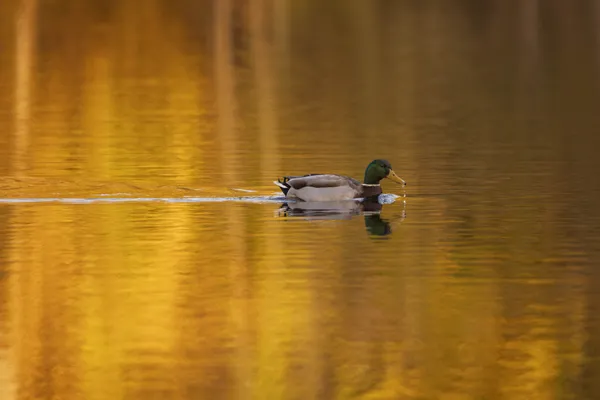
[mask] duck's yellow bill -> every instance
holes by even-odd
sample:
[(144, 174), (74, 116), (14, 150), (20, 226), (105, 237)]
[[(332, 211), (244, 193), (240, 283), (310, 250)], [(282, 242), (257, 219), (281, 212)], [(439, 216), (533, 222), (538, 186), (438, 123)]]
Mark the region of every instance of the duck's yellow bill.
[(406, 185), (406, 182), (401, 178), (392, 170), (390, 170), (389, 175), (388, 173), (387, 178), (393, 181), (403, 185)]

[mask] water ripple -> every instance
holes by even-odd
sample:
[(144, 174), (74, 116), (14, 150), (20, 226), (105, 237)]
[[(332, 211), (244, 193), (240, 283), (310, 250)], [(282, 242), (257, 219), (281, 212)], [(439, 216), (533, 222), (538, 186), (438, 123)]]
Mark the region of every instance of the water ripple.
[(289, 200), (282, 196), (243, 196), (241, 197), (162, 197), (113, 197), (91, 198), (0, 198), (0, 204), (8, 204), (49, 203), (80, 204), (115, 203), (163, 202), (168, 203), (190, 203), (223, 202), (238, 202), (261, 203), (275, 203)]

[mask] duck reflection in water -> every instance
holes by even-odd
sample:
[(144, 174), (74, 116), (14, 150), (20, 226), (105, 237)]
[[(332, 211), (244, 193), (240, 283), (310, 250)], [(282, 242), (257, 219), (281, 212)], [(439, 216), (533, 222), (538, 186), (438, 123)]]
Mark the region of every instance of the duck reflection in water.
[(278, 211), (278, 215), (282, 217), (300, 217), (309, 220), (332, 220), (349, 219), (359, 215), (363, 215), (367, 233), (374, 236), (386, 236), (392, 234), (392, 227), (403, 221), (406, 215), (403, 202), (403, 208), (399, 218), (396, 218), (392, 221), (382, 218), (380, 214), (383, 208), (377, 197), (356, 201), (322, 202), (284, 202)]

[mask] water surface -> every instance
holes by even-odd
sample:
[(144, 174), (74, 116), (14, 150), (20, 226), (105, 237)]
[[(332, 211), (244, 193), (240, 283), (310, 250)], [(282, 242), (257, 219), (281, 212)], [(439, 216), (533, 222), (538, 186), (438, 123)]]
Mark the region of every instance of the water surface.
[[(600, 162), (600, 30), (599, 2), (409, 1), (235, 1), (89, 1), (1, 1), (0, 7), (0, 399), (600, 399)], [(373, 158), (387, 158), (408, 184), (406, 190), (384, 181), (384, 191), (401, 197), (376, 209), (308, 210), (285, 204), (272, 181), (283, 174), (333, 172), (360, 178)]]

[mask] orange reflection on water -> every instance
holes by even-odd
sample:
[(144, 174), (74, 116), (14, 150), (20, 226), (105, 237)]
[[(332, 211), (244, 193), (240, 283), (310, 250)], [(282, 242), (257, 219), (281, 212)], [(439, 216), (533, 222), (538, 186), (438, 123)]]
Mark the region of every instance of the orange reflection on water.
[[(399, 221), (385, 239), (368, 237), (365, 216), (327, 221), (275, 216), (280, 205), (230, 202), (70, 204), (0, 203), (0, 397), (10, 399), (218, 398), (513, 399), (597, 398), (599, 332), (598, 211), (596, 106), (598, 81), (590, 48), (594, 34), (583, 8), (538, 2), (467, 4), (382, 2), (322, 5), (320, 1), (179, 2), (39, 2), (0, 2), (0, 40), (2, 65), (15, 65), (15, 71), (0, 70), (0, 123), (13, 128), (0, 130), (0, 199), (74, 197), (237, 197), (239, 187), (263, 197), (277, 192), (271, 181), (284, 173), (336, 172), (360, 178), (372, 157), (386, 157), (409, 183), (406, 201), (383, 206), (382, 219)], [(587, 29), (570, 30), (562, 11), (573, 21)], [(555, 47), (555, 37), (574, 46)]]

